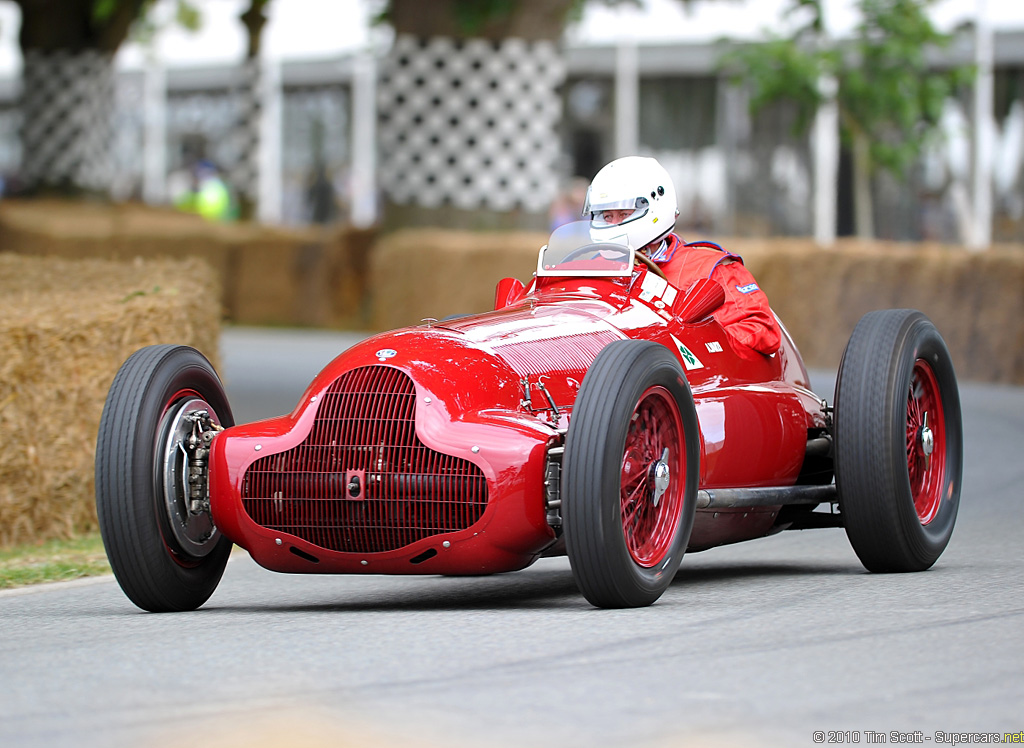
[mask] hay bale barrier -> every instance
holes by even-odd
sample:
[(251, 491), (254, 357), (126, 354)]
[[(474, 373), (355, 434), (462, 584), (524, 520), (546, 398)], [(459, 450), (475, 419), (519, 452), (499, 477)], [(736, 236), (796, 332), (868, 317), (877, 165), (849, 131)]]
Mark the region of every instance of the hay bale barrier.
[(93, 467), (97, 429), (107, 391), (121, 363), (139, 347), (159, 343), (182, 343), (198, 348), (216, 364), (220, 330), (220, 290), (215, 271), (203, 260), (138, 259), (130, 262), (31, 257), (0, 252), (0, 547), (72, 536), (97, 529), (94, 501)]
[[(1024, 246), (1002, 245), (982, 253), (969, 253), (961, 248), (903, 243), (842, 240), (831, 250), (818, 249), (810, 240), (782, 238), (760, 239), (717, 239), (726, 248), (742, 256), (795, 340), (808, 366), (835, 369), (855, 325), (867, 311), (890, 308), (917, 308), (932, 319), (950, 347), (959, 379), (1024, 384)], [(492, 309), (495, 283), (508, 275), (528, 282), (536, 266), (537, 252), (547, 237), (539, 234), (406, 230), (381, 237), (370, 258), (371, 326), (380, 330), (416, 324), (422, 319)]]
[(1024, 384), (1024, 247), (1003, 246), (975, 254), (958, 247), (889, 242), (840, 241), (834, 250), (820, 250), (807, 240), (774, 240), (758, 242), (733, 241), (729, 248), (742, 255), (795, 340), (809, 367), (836, 368), (856, 323), (869, 311), (891, 308), (914, 308), (927, 314), (947, 342), (959, 380)]
[(496, 281), (504, 277), (516, 277), (526, 282), (535, 270), (539, 248), (546, 243), (547, 235), (533, 232), (475, 232), (434, 229), (401, 230), (381, 238), (371, 252), (369, 275), (371, 326), (377, 330), (386, 330), (417, 323), (424, 318), (440, 319), (448, 315), (480, 312), (493, 308)]
[(90, 258), (129, 261), (135, 259), (200, 257), (213, 267), (221, 287), (220, 301), (225, 319), (236, 324), (284, 326), (363, 327), (367, 256), (375, 232), (342, 227), (287, 228), (247, 223), (212, 223), (192, 214), (135, 203), (115, 204), (46, 200), (7, 200), (0, 202), (0, 249), (18, 254), (79, 259)]

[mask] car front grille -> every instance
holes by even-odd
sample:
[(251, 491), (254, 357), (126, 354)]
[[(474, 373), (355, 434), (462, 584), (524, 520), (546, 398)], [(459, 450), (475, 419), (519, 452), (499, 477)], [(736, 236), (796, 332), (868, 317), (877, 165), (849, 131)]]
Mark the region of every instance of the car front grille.
[(488, 501), (486, 480), (480, 468), (468, 461), (427, 448), (415, 434), (415, 390), (412, 380), (400, 370), (383, 365), (351, 369), (336, 380), (321, 398), (312, 430), (304, 442), (290, 450), (260, 458), (249, 467), (243, 481), (242, 498), (245, 511), (259, 525), (296, 536), (320, 547), (335, 551), (369, 553), (394, 550), (431, 536), (465, 529), (481, 518)]

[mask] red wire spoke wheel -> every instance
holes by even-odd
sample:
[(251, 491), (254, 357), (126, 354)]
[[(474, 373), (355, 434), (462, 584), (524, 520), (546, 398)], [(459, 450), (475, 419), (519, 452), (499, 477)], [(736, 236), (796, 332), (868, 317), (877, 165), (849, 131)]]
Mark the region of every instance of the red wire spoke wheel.
[(623, 534), (629, 554), (638, 565), (648, 568), (656, 567), (670, 551), (683, 501), (683, 484), (670, 478), (686, 474), (682, 455), (685, 442), (679, 410), (669, 392), (661, 386), (650, 388), (643, 394), (631, 420), (627, 434), (622, 469), (620, 502)]
[(624, 340), (610, 343), (594, 361), (584, 379), (572, 411), (566, 440), (561, 488), (563, 524), (567, 552), (577, 586), (592, 605), (610, 608), (637, 607), (653, 604), (670, 585), (682, 559), (693, 526), (699, 470), (699, 439), (693, 398), (679, 362), (666, 347), (649, 341)]
[(945, 427), (940, 388), (934, 372), (926, 360), (918, 359), (915, 363), (908, 394), (906, 444), (909, 481), (916, 511), (922, 525), (930, 523), (936, 516), (941, 505), (942, 491), (945, 484)]
[(925, 315), (913, 310), (887, 310), (869, 313), (857, 324), (844, 353), (837, 380), (834, 415), (835, 468), (839, 506), (850, 543), (867, 570), (879, 572), (921, 571), (933, 565), (949, 543), (958, 511), (961, 487), (963, 438), (958, 387), (949, 352), (938, 331)]

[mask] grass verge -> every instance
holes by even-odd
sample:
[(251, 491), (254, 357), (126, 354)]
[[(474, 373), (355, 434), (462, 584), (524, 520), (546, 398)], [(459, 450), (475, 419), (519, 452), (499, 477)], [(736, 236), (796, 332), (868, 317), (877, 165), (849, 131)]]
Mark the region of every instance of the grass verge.
[(0, 589), (5, 589), (55, 581), (63, 581), (112, 573), (99, 534), (95, 533), (70, 540), (51, 541), (37, 545), (20, 546), (0, 551)]

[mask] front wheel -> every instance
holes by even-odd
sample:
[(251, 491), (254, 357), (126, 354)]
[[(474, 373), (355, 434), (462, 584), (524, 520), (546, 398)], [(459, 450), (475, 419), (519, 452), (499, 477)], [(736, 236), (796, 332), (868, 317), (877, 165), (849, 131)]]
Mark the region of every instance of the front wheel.
[(566, 439), (562, 485), (563, 528), (573, 576), (584, 597), (596, 607), (615, 608), (647, 606), (656, 601), (670, 585), (681, 562), (695, 519), (699, 458), (699, 441), (694, 401), (681, 367), (666, 347), (649, 341), (615, 341), (603, 349), (589, 369), (576, 399)]
[(183, 346), (159, 345), (140, 349), (123, 364), (109, 390), (99, 427), (95, 467), (97, 512), (102, 538), (116, 579), (129, 599), (142, 609), (154, 612), (194, 610), (212, 595), (224, 571), (232, 544), (218, 532), (211, 519), (205, 467), (209, 444), (216, 432), (234, 422), (221, 382), (207, 359), (194, 349)]
[(854, 329), (840, 365), (835, 394), (835, 469), (838, 498), (850, 544), (867, 570), (878, 572), (922, 571), (933, 565), (950, 541), (958, 510), (961, 483), (963, 441), (960, 403), (956, 378), (948, 349), (937, 330), (924, 314), (913, 310), (886, 310), (866, 314)]

